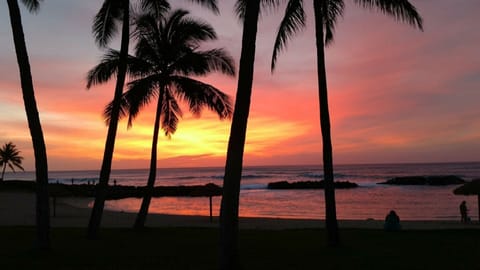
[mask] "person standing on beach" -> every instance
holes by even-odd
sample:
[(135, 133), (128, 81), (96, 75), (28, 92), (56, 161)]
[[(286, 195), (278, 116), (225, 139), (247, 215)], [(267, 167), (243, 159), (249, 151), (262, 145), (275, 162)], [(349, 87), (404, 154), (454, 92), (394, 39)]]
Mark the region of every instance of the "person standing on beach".
[(468, 219), (466, 201), (462, 201), (462, 203), (460, 205), (461, 221), (463, 223), (467, 223), (468, 221)]

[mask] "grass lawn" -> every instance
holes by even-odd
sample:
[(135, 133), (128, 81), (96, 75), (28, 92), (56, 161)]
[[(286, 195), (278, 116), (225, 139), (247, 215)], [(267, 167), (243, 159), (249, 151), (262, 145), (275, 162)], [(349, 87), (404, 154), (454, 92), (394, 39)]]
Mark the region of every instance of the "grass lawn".
[[(295, 269), (380, 269), (384, 270), (401, 269), (480, 269), (480, 230), (447, 230), (387, 232), (379, 230), (353, 229), (345, 229), (341, 231), (342, 245), (336, 248), (325, 248), (325, 230), (299, 230), (272, 231), (256, 230), (243, 230), (240, 234), (241, 261), (244, 269), (248, 270), (263, 269)], [(214, 229), (188, 228), (157, 228), (137, 233), (128, 229), (103, 229), (99, 240), (90, 241), (85, 239), (85, 229), (56, 228), (52, 230), (53, 251), (39, 252), (32, 249), (35, 230), (31, 227), (0, 227), (0, 269), (100, 269), (104, 270), (131, 269), (217, 269), (218, 243), (218, 232)]]

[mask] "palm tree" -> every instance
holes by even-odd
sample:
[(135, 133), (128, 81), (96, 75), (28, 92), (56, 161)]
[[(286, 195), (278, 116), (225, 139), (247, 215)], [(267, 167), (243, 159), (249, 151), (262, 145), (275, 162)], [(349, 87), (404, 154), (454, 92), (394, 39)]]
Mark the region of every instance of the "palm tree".
[[(139, 40), (135, 50), (135, 56), (128, 56), (128, 72), (133, 80), (128, 85), (128, 91), (123, 94), (120, 112), (122, 117), (128, 114), (129, 118), (128, 122), (130, 126), (140, 110), (150, 102), (154, 96), (158, 98), (152, 143), (150, 169), (146, 191), (141, 207), (136, 219), (134, 227), (139, 230), (144, 227), (156, 179), (158, 134), (161, 125), (167, 137), (176, 131), (179, 119), (182, 115), (178, 100), (184, 100), (193, 114), (199, 115), (203, 107), (207, 107), (217, 113), (221, 119), (230, 117), (232, 112), (230, 100), (226, 95), (216, 88), (210, 85), (189, 77), (206, 75), (213, 71), (218, 71), (231, 76), (235, 75), (233, 60), (223, 49), (216, 49), (201, 51), (197, 48), (205, 41), (216, 39), (216, 34), (212, 27), (206, 23), (194, 20), (188, 17), (188, 12), (183, 10), (176, 10), (164, 18), (156, 18), (149, 14), (141, 15), (136, 22), (136, 34)], [(104, 57), (101, 63), (89, 71), (88, 82), (93, 84), (104, 83), (117, 71), (120, 57), (119, 52), (110, 50)], [(112, 121), (113, 101), (106, 107), (105, 114), (107, 122)]]
[[(323, 165), (325, 185), (324, 193), (325, 197), (327, 240), (329, 246), (335, 246), (339, 244), (338, 224), (336, 214), (334, 183), (333, 166), (333, 159), (330, 126), (330, 122), (328, 102), (325, 57), (324, 47), (332, 43), (336, 24), (338, 16), (342, 16), (345, 7), (344, 0), (314, 0), (315, 28), (316, 32), (317, 68), (319, 98), (320, 110), (320, 124), (322, 132), (323, 154)], [(286, 8), (285, 15), (280, 25), (276, 39), (273, 53), (271, 67), (273, 72), (276, 63), (277, 57), (280, 51), (285, 48), (287, 40), (300, 29), (305, 26), (305, 14), (303, 8), (303, 0), (289, 0)], [(376, 9), (385, 14), (391, 16), (397, 20), (405, 22), (422, 30), (422, 19), (413, 5), (407, 0), (355, 0), (354, 2), (363, 8)]]
[(240, 186), (243, 163), (243, 156), (252, 89), (255, 55), (255, 48), (257, 32), (257, 26), (260, 10), (260, 4), (261, 0), (251, 0), (247, 1), (241, 0), (236, 2), (236, 11), (243, 19), (243, 29), (242, 44), (236, 98), (228, 145), (223, 186), (223, 193), (221, 202), (220, 219), (220, 267), (224, 270), (234, 270), (239, 269), (238, 244), (238, 217)]
[[(19, 68), (22, 91), (25, 108), (34, 151), (36, 179), (36, 210), (37, 248), (42, 249), (50, 249), (50, 230), (49, 209), (48, 184), (48, 167), (45, 143), (34, 93), (34, 89), (23, 29), (20, 10), (17, 0), (7, 0), (9, 11), (15, 49)], [(30, 12), (34, 12), (38, 11), (40, 4), (40, 0), (21, 0)]]
[[(96, 195), (89, 222), (87, 236), (90, 240), (96, 238), (101, 221), (111, 169), (113, 155), (118, 124), (118, 118), (120, 114), (120, 101), (123, 93), (123, 89), (125, 82), (127, 67), (126, 61), (128, 53), (130, 34), (130, 0), (105, 0), (101, 8), (95, 17), (92, 29), (97, 43), (100, 47), (105, 48), (116, 33), (118, 29), (118, 24), (122, 25), (120, 56), (120, 62), (117, 74), (117, 79), (114, 94), (111, 120), (109, 123), (102, 164), (100, 173), (99, 182), (96, 189)], [(160, 17), (170, 6), (167, 0), (138, 0), (143, 10), (148, 10)], [(191, 1), (200, 3), (212, 9), (213, 11), (218, 12), (216, 0), (191, 0)], [(87, 88), (91, 88), (91, 84), (87, 84)]]
[(0, 150), (0, 166), (2, 166), (2, 173), (0, 178), (0, 182), (4, 180), (4, 175), (7, 165), (14, 173), (15, 171), (15, 166), (23, 171), (25, 169), (21, 166), (23, 158), (23, 157), (20, 156), (20, 151), (16, 149), (16, 145), (15, 145), (11, 142), (9, 142), (4, 145)]

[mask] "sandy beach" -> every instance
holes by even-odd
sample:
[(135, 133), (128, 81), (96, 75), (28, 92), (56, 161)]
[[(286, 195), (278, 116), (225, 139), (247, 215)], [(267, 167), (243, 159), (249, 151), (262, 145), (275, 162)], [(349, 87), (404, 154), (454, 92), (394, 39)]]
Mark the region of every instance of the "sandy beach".
[[(35, 223), (35, 197), (33, 193), (18, 191), (2, 191), (0, 194), (0, 226), (33, 226)], [(56, 203), (55, 216), (53, 216), (53, 201), (51, 207), (51, 227), (87, 227), (90, 212), (89, 208), (78, 207), (78, 205), (87, 205), (91, 199), (83, 198), (59, 198)], [(325, 225), (323, 220), (289, 219), (263, 218), (250, 218), (244, 217), (240, 219), (240, 229), (267, 229), (271, 230), (313, 228), (323, 228)], [(216, 227), (218, 223), (218, 217), (214, 217), (213, 223), (208, 216), (190, 216), (176, 215), (150, 214), (147, 219), (147, 226), (152, 227)], [(458, 221), (408, 221), (402, 220), (402, 228), (407, 230), (440, 229), (455, 229), (468, 228), (480, 229), (480, 225), (475, 221), (470, 224), (463, 224)], [(135, 218), (135, 213), (105, 211), (102, 221), (102, 227), (131, 227)], [(383, 225), (383, 220), (339, 220), (339, 226), (342, 228), (356, 228), (381, 229)], [(84, 204), (81, 200), (85, 200)]]

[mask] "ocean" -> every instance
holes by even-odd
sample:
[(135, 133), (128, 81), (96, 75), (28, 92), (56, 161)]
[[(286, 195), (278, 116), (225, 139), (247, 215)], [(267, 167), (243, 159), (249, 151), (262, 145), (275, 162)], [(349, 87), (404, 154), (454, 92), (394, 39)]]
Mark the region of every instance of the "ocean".
[[(459, 205), (465, 199), (471, 219), (478, 219), (477, 196), (455, 196), (452, 191), (458, 186), (403, 186), (379, 185), (378, 183), (399, 176), (424, 175), (456, 175), (468, 181), (480, 177), (480, 162), (465, 163), (394, 164), (335, 165), (335, 181), (348, 181), (357, 183), (360, 187), (352, 189), (336, 190), (337, 218), (342, 219), (355, 219), (359, 220), (372, 219), (383, 220), (386, 214), (392, 209), (396, 211), (402, 220), (460, 220)], [(301, 218), (323, 219), (325, 215), (323, 190), (270, 190), (266, 187), (269, 182), (321, 180), (323, 175), (321, 166), (268, 166), (244, 168), (241, 186), (240, 205), (240, 216), (248, 217)], [(158, 169), (156, 185), (191, 185), (211, 183), (223, 185), (223, 168), (180, 168), (164, 169)], [(195, 215), (209, 215), (209, 198), (191, 198), (163, 197), (153, 199), (150, 208), (151, 213)], [(51, 171), (49, 175), (49, 181), (70, 184), (76, 184), (98, 182), (99, 171)], [(116, 181), (117, 185), (145, 186), (148, 175), (148, 169), (112, 170), (110, 184)], [(107, 201), (106, 209), (129, 212), (137, 212), (142, 199), (123, 199)], [(7, 172), (4, 179), (33, 180), (35, 175), (31, 172)], [(94, 201), (69, 199), (68, 203), (82, 207), (91, 207)], [(220, 197), (213, 197), (213, 215), (219, 215)]]

